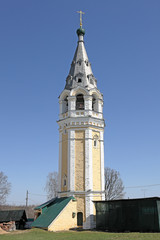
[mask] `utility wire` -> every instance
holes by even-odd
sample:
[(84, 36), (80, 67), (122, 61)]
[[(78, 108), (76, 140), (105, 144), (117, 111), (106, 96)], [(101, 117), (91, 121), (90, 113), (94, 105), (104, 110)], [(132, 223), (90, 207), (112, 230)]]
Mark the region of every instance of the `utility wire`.
[(132, 186), (126, 187), (124, 188), (136, 188), (149, 187), (160, 186), (160, 184), (153, 184), (151, 185), (136, 186)]
[(28, 193), (28, 194), (38, 196), (46, 196), (48, 195), (36, 194), (32, 193)]
[(14, 204), (15, 208), (17, 205), (15, 204), (19, 203), (17, 204), (26, 205), (24, 204), (25, 198), (23, 202), (21, 201), (5, 201), (7, 202), (3, 205), (10, 205), (7, 203), (11, 203)]

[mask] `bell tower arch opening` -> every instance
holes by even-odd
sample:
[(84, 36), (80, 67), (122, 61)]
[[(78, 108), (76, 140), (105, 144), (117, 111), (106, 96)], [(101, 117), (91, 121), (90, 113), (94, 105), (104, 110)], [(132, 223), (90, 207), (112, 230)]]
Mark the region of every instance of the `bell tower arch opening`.
[(96, 99), (94, 95), (93, 94), (92, 101), (92, 111), (96, 111), (97, 110), (96, 107)]
[(63, 101), (63, 113), (67, 112), (68, 110), (68, 97), (67, 95)]
[(76, 110), (84, 110), (84, 99), (83, 94), (80, 94), (76, 95)]

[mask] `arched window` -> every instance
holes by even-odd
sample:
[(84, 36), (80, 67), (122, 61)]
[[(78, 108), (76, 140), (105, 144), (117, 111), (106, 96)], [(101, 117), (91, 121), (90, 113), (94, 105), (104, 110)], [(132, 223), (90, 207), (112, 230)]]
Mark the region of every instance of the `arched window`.
[(67, 96), (63, 101), (63, 113), (64, 113), (68, 111), (68, 101)]
[(67, 176), (65, 174), (63, 177), (63, 187), (66, 187), (67, 185)]
[(94, 147), (97, 147), (97, 139), (94, 139)]
[(96, 100), (94, 96), (93, 95), (92, 102), (92, 111), (96, 111)]
[(76, 110), (84, 110), (84, 99), (82, 94), (78, 94), (76, 97)]
[(96, 133), (93, 137), (93, 146), (94, 148), (98, 148), (98, 140), (99, 138), (97, 134)]

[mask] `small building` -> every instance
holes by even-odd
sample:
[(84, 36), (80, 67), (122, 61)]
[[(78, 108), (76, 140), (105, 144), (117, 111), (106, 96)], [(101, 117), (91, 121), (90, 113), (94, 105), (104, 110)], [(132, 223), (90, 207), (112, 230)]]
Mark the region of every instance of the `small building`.
[(34, 220), (34, 218), (28, 218), (26, 223), (25, 224), (24, 228), (27, 229), (31, 229), (32, 228), (32, 224)]
[(16, 226), (16, 229), (24, 229), (25, 224), (27, 220), (26, 214), (25, 210), (8, 210), (2, 211), (1, 209), (0, 214), (0, 223), (7, 223), (11, 221), (14, 221)]
[(77, 217), (76, 219), (77, 211), (77, 203), (75, 198), (73, 197), (63, 197), (61, 198), (55, 198), (35, 208), (35, 220), (32, 224), (33, 229), (34, 228), (40, 228), (45, 229), (49, 231), (57, 231), (68, 230), (72, 228), (77, 227)]
[(96, 229), (98, 230), (117, 231), (121, 232), (125, 231), (129, 231), (152, 232), (159, 232), (160, 230), (160, 198), (156, 197), (151, 198), (131, 199), (116, 200), (108, 201), (95, 201), (96, 213)]

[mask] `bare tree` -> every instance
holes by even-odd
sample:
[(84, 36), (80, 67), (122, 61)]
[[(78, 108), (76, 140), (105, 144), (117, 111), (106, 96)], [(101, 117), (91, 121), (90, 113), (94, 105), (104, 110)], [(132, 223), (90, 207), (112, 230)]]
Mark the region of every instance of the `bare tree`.
[(108, 200), (122, 199), (124, 196), (125, 195), (123, 182), (120, 176), (120, 173), (117, 171), (113, 169), (111, 169), (107, 167), (106, 169), (105, 167), (105, 199)]
[(8, 177), (6, 175), (5, 176), (3, 172), (0, 172), (0, 204), (4, 204), (6, 202), (6, 198), (9, 193), (10, 193), (11, 185), (8, 181)]
[(47, 181), (46, 183), (45, 190), (47, 193), (47, 198), (49, 199), (53, 199), (51, 198), (57, 197), (58, 193), (58, 173), (56, 172), (50, 172), (47, 177)]

